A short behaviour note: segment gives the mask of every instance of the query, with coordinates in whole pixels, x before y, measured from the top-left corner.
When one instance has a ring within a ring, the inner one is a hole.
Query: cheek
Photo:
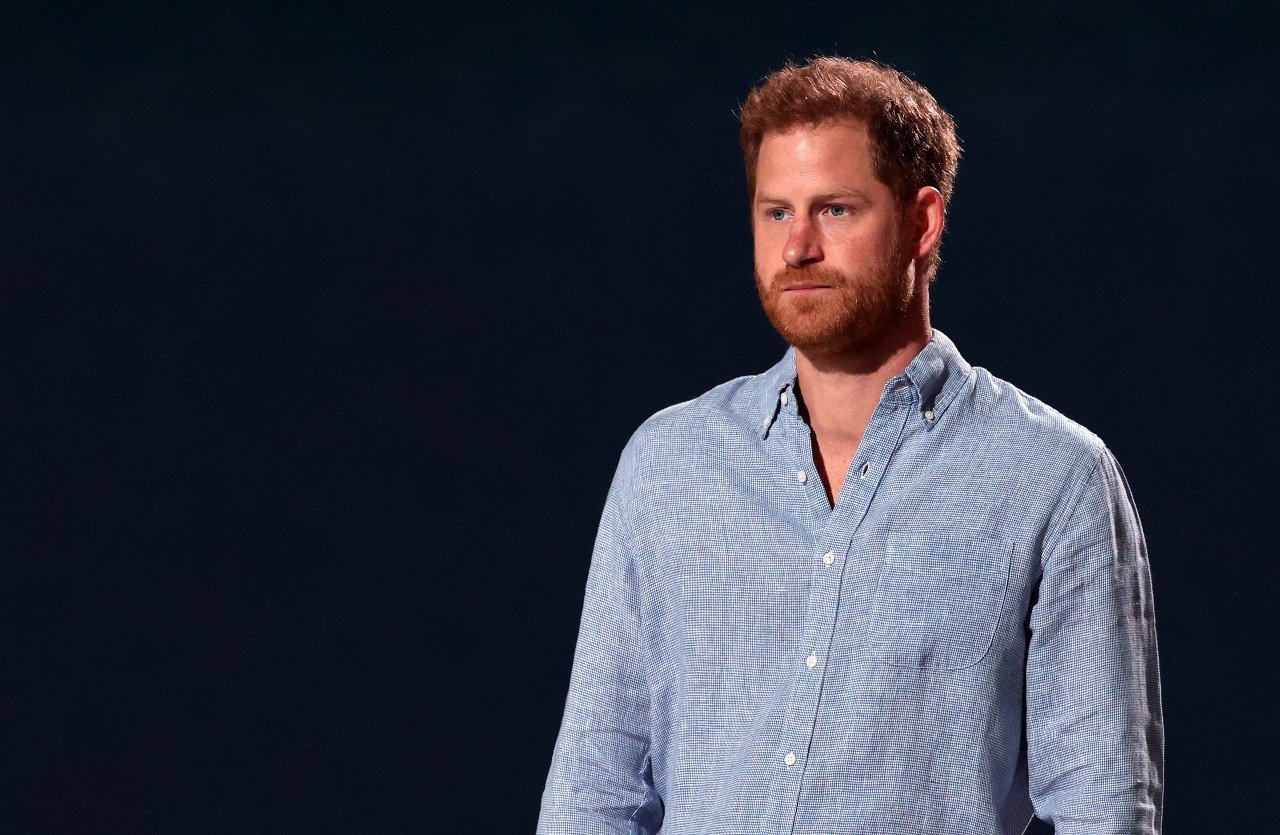
[[[867,228],[842,230],[842,234],[829,236],[830,248],[846,260],[855,263],[881,258],[890,251],[893,243],[890,237],[877,234],[877,230]]]
[[[752,229],[754,249],[757,257],[768,255],[779,255],[786,242],[787,234],[785,224],[766,225],[754,224]]]
[[[753,231],[753,249],[754,257],[758,262],[767,258],[771,248],[767,237],[763,235],[758,231]]]

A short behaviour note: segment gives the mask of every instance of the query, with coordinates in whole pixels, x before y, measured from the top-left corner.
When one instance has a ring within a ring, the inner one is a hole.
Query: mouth
[[[831,289],[830,285],[806,284],[798,284],[783,288],[782,292],[807,292],[825,289]]]

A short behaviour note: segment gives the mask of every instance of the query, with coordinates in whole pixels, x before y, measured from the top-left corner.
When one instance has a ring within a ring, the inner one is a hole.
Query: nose
[[[822,260],[823,255],[818,236],[818,231],[809,219],[802,217],[796,217],[790,225],[787,240],[782,255],[785,262],[792,267],[800,267],[806,264]]]

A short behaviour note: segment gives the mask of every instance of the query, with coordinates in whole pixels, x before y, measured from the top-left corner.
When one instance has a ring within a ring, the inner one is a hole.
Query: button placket
[[[815,733],[821,695],[828,665],[819,660],[832,657],[844,574],[851,562],[844,557],[884,476],[890,458],[913,410],[908,406],[909,392],[898,392],[903,398],[885,402],[875,411],[856,456],[859,479],[850,481],[835,508],[830,506],[822,490],[804,489],[813,513],[814,553],[812,581],[802,634],[797,635],[798,660],[803,659],[804,667],[797,664],[774,756],[808,752]],[[794,816],[806,763],[798,758],[788,766],[787,779],[778,781],[772,788],[767,802],[772,814],[784,819]],[[792,471],[798,483],[803,484],[814,466],[808,431],[789,433],[795,465]]]

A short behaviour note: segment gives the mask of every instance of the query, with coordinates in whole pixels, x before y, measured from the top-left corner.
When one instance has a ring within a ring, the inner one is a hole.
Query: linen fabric
[[[1114,455],[1094,433],[961,356],[952,340],[935,328],[928,344],[884,389],[832,508],[815,465],[810,429],[798,409],[795,348],[765,373],[734,379],[645,419],[622,449],[595,538],[566,704],[542,800],[537,833],[705,835],[864,833],[880,835],[1019,835],[1034,815],[1053,823],[1059,835],[1161,832],[1164,736],[1154,604],[1145,538],[1130,487]]]

